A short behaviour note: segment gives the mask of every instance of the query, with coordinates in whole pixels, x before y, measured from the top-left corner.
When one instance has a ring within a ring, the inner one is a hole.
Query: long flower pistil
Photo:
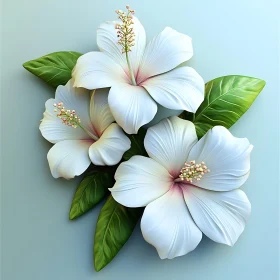
[[[67,109],[63,106],[63,102],[59,102],[59,103],[56,104],[56,103],[53,104],[54,108],[54,112],[58,113],[57,114],[56,116],[61,119],[63,124],[75,128],[79,127],[85,131],[90,137],[96,141],[98,140],[98,137],[94,135],[89,131],[82,126],[80,117],[77,115],[75,110],[71,110]]]
[[[135,34],[133,28],[133,16],[135,12],[134,10],[131,10],[129,6],[126,6],[127,12],[128,13],[126,13],[121,10],[117,10],[116,13],[118,14],[118,18],[120,19],[122,23],[118,23],[114,26],[117,31],[117,35],[119,39],[118,44],[122,46],[122,53],[126,55],[126,59],[128,66],[132,83],[134,85],[136,85],[136,81],[133,73],[129,59],[128,54],[131,50],[132,47],[135,46]]]
[[[201,163],[197,164],[196,165],[195,160],[191,160],[193,161],[186,162],[183,168],[181,169],[179,177],[176,181],[186,181],[190,183],[192,183],[194,179],[195,180],[200,181],[204,174],[211,172],[210,171],[207,167],[203,161]]]

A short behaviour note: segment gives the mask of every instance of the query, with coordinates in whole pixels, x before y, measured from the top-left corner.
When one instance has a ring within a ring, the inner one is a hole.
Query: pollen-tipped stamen
[[[53,105],[55,109],[54,110],[54,111],[59,113],[57,113],[57,117],[61,119],[63,124],[64,124],[73,128],[78,128],[76,127],[80,126],[81,120],[76,113],[75,110],[68,110],[64,107],[62,102],[57,103],[59,104],[55,104]]]
[[[181,169],[179,177],[176,181],[183,181],[191,183],[194,181],[192,180],[200,181],[201,179],[205,174],[210,172],[210,171],[207,167],[203,161],[201,163],[197,164],[196,165],[195,160],[191,160],[193,161],[186,162],[184,167]]]
[[[53,104],[54,108],[54,112],[57,112],[57,117],[60,118],[63,124],[71,127],[74,128],[80,127],[82,129],[93,139],[96,141],[98,140],[98,137],[94,135],[89,131],[82,126],[80,117],[77,115],[75,110],[71,110],[67,109],[64,107],[62,102],[58,102],[60,103],[55,103]]]
[[[118,23],[114,26],[117,31],[117,35],[119,39],[118,44],[122,46],[122,51],[123,55],[125,53],[131,79],[132,84],[136,86],[136,81],[131,66],[129,59],[128,53],[130,52],[132,47],[135,46],[135,34],[133,28],[133,24],[134,24],[132,15],[134,15],[135,11],[130,9],[130,8],[127,4],[126,9],[127,9],[127,13],[124,12],[120,10],[117,10],[116,13],[118,14],[118,18],[120,19],[122,23],[120,24]]]

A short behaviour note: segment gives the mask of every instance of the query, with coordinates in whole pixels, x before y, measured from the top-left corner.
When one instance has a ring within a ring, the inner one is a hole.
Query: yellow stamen
[[[186,165],[181,169],[180,173],[179,178],[174,181],[185,181],[191,183],[194,181],[192,180],[200,181],[204,174],[209,173],[210,171],[207,167],[203,161],[201,163],[197,164],[195,164],[195,160],[194,160],[187,162],[183,165]]]
[[[136,12],[133,10],[131,10],[129,6],[126,6],[127,10],[127,13],[124,12],[120,10],[117,10],[116,13],[118,14],[118,18],[120,19],[122,23],[120,24],[116,24],[114,28],[118,30],[117,35],[119,39],[118,44],[122,46],[122,53],[126,55],[126,59],[129,70],[130,75],[132,84],[136,86],[136,82],[132,68],[130,63],[128,54],[131,50],[131,49],[135,44],[135,34],[133,30],[133,17],[132,15]]]
[[[81,120],[78,115],[77,115],[75,110],[73,110],[65,109],[62,102],[61,102],[53,104],[54,108],[54,112],[58,112],[56,116],[61,119],[63,124],[71,127],[74,128],[80,127],[82,129],[93,139],[96,141],[98,140],[98,137],[93,134],[82,126],[81,124]]]

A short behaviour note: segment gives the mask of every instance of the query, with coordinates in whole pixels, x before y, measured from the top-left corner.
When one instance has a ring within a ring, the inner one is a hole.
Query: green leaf
[[[65,85],[71,78],[72,69],[73,69],[77,61],[81,54],[77,52],[67,51],[63,51],[59,52],[55,52],[44,56],[37,59],[26,62],[23,65],[24,68],[36,76],[40,78],[50,85],[55,88],[59,85]]]
[[[265,85],[265,81],[255,78],[243,76],[231,75],[233,76],[228,76],[220,77],[206,83],[205,92],[205,98],[195,114],[185,112],[179,117],[190,120],[195,124],[198,137],[202,137],[206,132],[214,126],[219,125],[229,128],[248,110],[260,92],[261,92]]]
[[[97,223],[95,234],[94,247],[94,264],[96,271],[99,271],[112,261],[112,260],[117,254],[129,238],[134,229],[137,222],[142,214],[143,210],[142,208],[127,208],[121,205],[114,200],[112,196],[109,197],[101,210]]]
[[[107,193],[109,188],[113,186],[113,174],[111,174],[100,172],[91,172],[85,176],[79,185],[74,196],[71,207],[69,216],[70,220],[72,220],[82,215],[91,209],[101,201]]]
[[[146,151],[144,147],[144,139],[147,131],[143,128],[140,128],[137,134],[128,135],[131,141],[131,147],[128,151],[124,153],[123,158],[125,160],[129,160],[132,156],[137,155],[141,155],[145,156],[147,155]]]

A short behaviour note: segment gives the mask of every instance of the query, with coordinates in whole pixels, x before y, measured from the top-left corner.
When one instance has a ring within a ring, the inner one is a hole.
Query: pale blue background
[[[1,63],[2,73],[2,171],[2,280],[69,280],[110,279],[213,280],[253,279],[258,280],[279,280],[279,175],[279,98],[278,35],[276,19],[280,6],[277,1],[267,0],[204,1],[200,0],[180,0],[160,1],[142,0],[125,1],[109,0],[27,0],[3,0],[2,18],[3,22]],[[92,252],[94,228],[100,207],[75,222],[68,221],[68,211],[74,191],[79,179],[70,181],[52,179],[45,156],[51,145],[41,137],[38,128],[46,100],[53,96],[53,90],[20,67],[23,62],[54,51],[73,50],[84,52],[96,49],[96,29],[101,22],[115,18],[114,9],[123,8],[127,4],[131,4],[144,25],[149,39],[168,25],[191,36],[193,40],[195,55],[190,63],[207,81],[218,76],[230,74],[242,74],[261,78],[267,81],[267,85],[248,113],[232,128],[232,132],[238,137],[248,137],[255,147],[252,156],[251,175],[244,188],[252,204],[252,214],[244,233],[233,248],[217,244],[205,238],[194,252],[186,256],[172,260],[160,260],[153,248],[144,242],[138,228],[124,248],[108,267],[99,273],[94,272],[92,264]]]

